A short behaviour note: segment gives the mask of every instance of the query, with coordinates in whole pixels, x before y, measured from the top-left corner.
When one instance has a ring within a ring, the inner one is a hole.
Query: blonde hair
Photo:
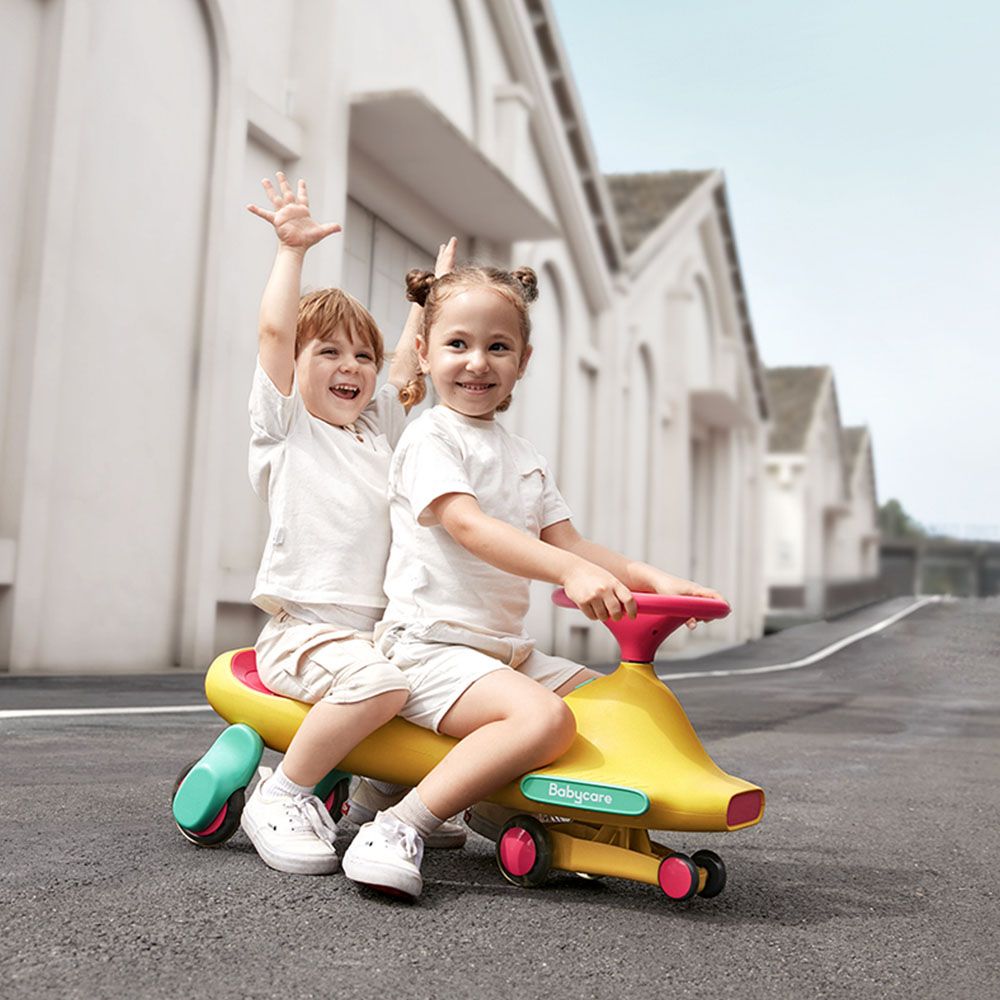
[[[430,330],[437,318],[441,304],[458,291],[472,287],[484,287],[494,290],[514,306],[518,316],[520,333],[525,347],[529,343],[531,325],[528,307],[538,297],[537,276],[530,267],[522,267],[509,271],[490,266],[478,265],[465,265],[437,278],[432,272],[415,269],[406,274],[407,298],[424,308],[421,333],[426,344]],[[509,396],[496,407],[501,412],[509,407],[513,396]]]
[[[313,340],[326,341],[332,340],[338,330],[342,330],[351,340],[364,344],[373,352],[377,372],[381,370],[385,357],[384,341],[382,335],[369,311],[353,297],[340,289],[328,288],[307,293],[300,298],[296,328],[295,357]],[[414,405],[422,400],[426,392],[423,378],[419,376],[408,382],[399,393],[401,402],[407,407]]]

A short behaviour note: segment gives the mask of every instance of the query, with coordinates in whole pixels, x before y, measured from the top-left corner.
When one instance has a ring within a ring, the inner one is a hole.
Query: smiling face
[[[311,415],[332,425],[343,426],[354,422],[374,395],[378,367],[374,352],[370,346],[360,340],[351,338],[341,327],[328,339],[314,339],[303,345],[296,360],[296,380],[306,408]]]
[[[418,337],[418,351],[422,370],[430,376],[440,400],[446,406],[466,416],[482,419],[492,419],[498,406],[509,396],[515,384],[523,374],[532,349],[524,343],[518,311],[508,299],[487,287],[467,287],[450,295],[438,305],[437,314],[425,340]]]

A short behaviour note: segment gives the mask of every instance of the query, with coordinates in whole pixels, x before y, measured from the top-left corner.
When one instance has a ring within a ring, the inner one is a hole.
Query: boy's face
[[[492,419],[498,405],[505,400],[523,374],[532,349],[523,343],[517,309],[501,295],[488,288],[474,287],[457,292],[442,302],[427,342],[418,337],[418,353],[422,371],[430,376],[440,400],[444,405],[466,416],[482,419]]]
[[[374,351],[366,344],[349,338],[343,330],[338,329],[330,340],[313,339],[302,348],[296,361],[296,380],[306,408],[311,415],[334,426],[343,426],[354,422],[371,399],[375,390],[377,374]]]

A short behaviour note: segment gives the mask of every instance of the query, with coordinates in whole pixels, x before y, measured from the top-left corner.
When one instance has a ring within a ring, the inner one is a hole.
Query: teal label
[[[620,786],[613,786],[578,780],[570,780],[541,775],[527,775],[520,781],[520,790],[525,797],[537,802],[577,808],[585,810],[629,816],[641,815],[649,809],[649,800],[645,793],[638,790]]]

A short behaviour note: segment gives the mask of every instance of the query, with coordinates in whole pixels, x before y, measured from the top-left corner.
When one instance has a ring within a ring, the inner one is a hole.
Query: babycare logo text
[[[640,790],[614,785],[605,785],[594,782],[572,780],[545,775],[527,775],[521,780],[520,787],[525,797],[536,802],[549,804],[561,807],[630,816],[643,815],[649,808],[649,800],[646,794]]]
[[[551,780],[548,785],[548,795],[551,800],[564,799],[569,804],[579,807],[594,806],[604,806],[609,807],[613,806],[613,797],[606,792],[568,786]]]

